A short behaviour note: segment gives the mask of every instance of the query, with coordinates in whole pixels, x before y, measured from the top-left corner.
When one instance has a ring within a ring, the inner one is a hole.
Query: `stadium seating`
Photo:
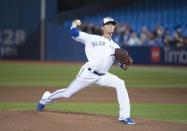
[[[113,17],[121,24],[128,23],[136,32],[140,32],[141,28],[145,25],[152,31],[155,26],[155,25],[159,23],[161,25],[167,28],[171,29],[178,25],[180,25],[186,23],[187,19],[187,2],[184,0],[172,1],[174,0],[169,1],[157,0],[152,1],[148,0],[141,0],[137,2],[139,3],[131,3],[131,5],[125,5],[121,7],[116,9],[112,9],[101,12],[96,11],[95,15],[91,16],[84,16],[82,20],[88,23],[92,23],[99,26],[103,17],[109,16]]]

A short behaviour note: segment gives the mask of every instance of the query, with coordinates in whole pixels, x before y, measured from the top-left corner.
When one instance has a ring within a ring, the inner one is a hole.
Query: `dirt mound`
[[[68,113],[52,111],[39,112],[35,111],[25,110],[7,110],[5,111],[0,111],[0,126],[2,131],[116,131],[114,130],[121,131],[167,131],[165,130],[174,131],[186,131],[187,129],[187,125],[183,124],[164,122],[148,120],[136,119],[135,120],[137,124],[135,126],[131,126],[119,123],[116,117],[107,116],[95,115],[88,114],[74,113]]]

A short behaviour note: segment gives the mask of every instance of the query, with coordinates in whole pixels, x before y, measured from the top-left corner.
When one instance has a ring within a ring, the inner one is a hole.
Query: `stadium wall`
[[[39,0],[1,0],[0,3],[0,55],[0,59],[39,59],[40,57],[40,10],[41,4],[40,6],[41,1]],[[57,15],[57,0],[46,0],[46,20],[51,17]]]

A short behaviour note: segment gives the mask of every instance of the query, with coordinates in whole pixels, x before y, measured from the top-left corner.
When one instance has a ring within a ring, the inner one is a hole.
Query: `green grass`
[[[137,118],[149,119],[156,120],[167,121],[172,122],[183,123],[187,124],[187,104],[148,104],[143,103],[139,104],[132,104],[132,117]],[[118,116],[118,105],[113,103],[57,103],[49,105],[47,107],[48,110],[56,110],[68,112],[79,112],[97,114],[114,116]],[[0,110],[15,109],[21,109],[34,110],[35,108],[35,104],[33,103],[0,103]]]
[[[115,69],[118,67],[112,67],[114,68],[110,71],[116,74],[126,81],[127,86],[132,87],[146,87],[151,88],[151,87],[155,88],[156,87],[161,88],[159,87],[165,88],[163,87],[170,88],[177,88],[175,87],[186,88],[187,86],[187,68],[181,67],[170,67],[164,66],[166,67],[147,66],[139,66],[141,67],[136,66],[134,67],[129,68],[129,70],[125,72],[119,71],[121,70]]]
[[[4,63],[0,63],[0,86],[14,86],[12,87],[19,86],[28,86],[39,87],[44,86],[51,87],[49,86],[56,87],[63,87],[69,84],[74,78],[80,67],[80,65],[74,66],[75,65],[70,65],[42,64],[20,64],[14,63],[10,64]]]
[[[45,87],[64,87],[68,85],[75,77],[79,70],[81,66],[82,65],[76,64],[63,64],[65,65],[59,64],[42,64],[26,63],[4,62],[0,62],[0,87],[6,86],[13,87],[20,86]],[[139,66],[134,66],[130,67],[128,71],[124,71],[119,68],[115,65],[110,71],[126,81],[127,87],[134,87],[138,88],[145,87],[149,88],[154,87],[152,88],[160,87],[164,88],[167,87],[171,88],[176,87],[183,88],[187,88],[187,68],[182,67],[164,67],[148,66],[142,67],[144,66],[137,67]]]

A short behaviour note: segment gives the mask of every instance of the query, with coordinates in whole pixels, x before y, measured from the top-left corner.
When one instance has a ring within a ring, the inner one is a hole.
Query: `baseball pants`
[[[71,83],[67,88],[61,89],[58,90],[50,94],[48,98],[48,101],[54,102],[56,100],[60,98],[68,98],[70,97],[77,92],[86,87],[87,87],[92,84],[96,84],[104,87],[111,88],[115,88],[117,93],[117,97],[119,105],[119,120],[122,120],[126,118],[130,117],[130,103],[128,94],[124,81],[118,77],[110,73],[106,73],[105,75],[100,76],[93,73],[93,71],[88,70],[88,68],[85,64],[80,70],[77,76]]]

